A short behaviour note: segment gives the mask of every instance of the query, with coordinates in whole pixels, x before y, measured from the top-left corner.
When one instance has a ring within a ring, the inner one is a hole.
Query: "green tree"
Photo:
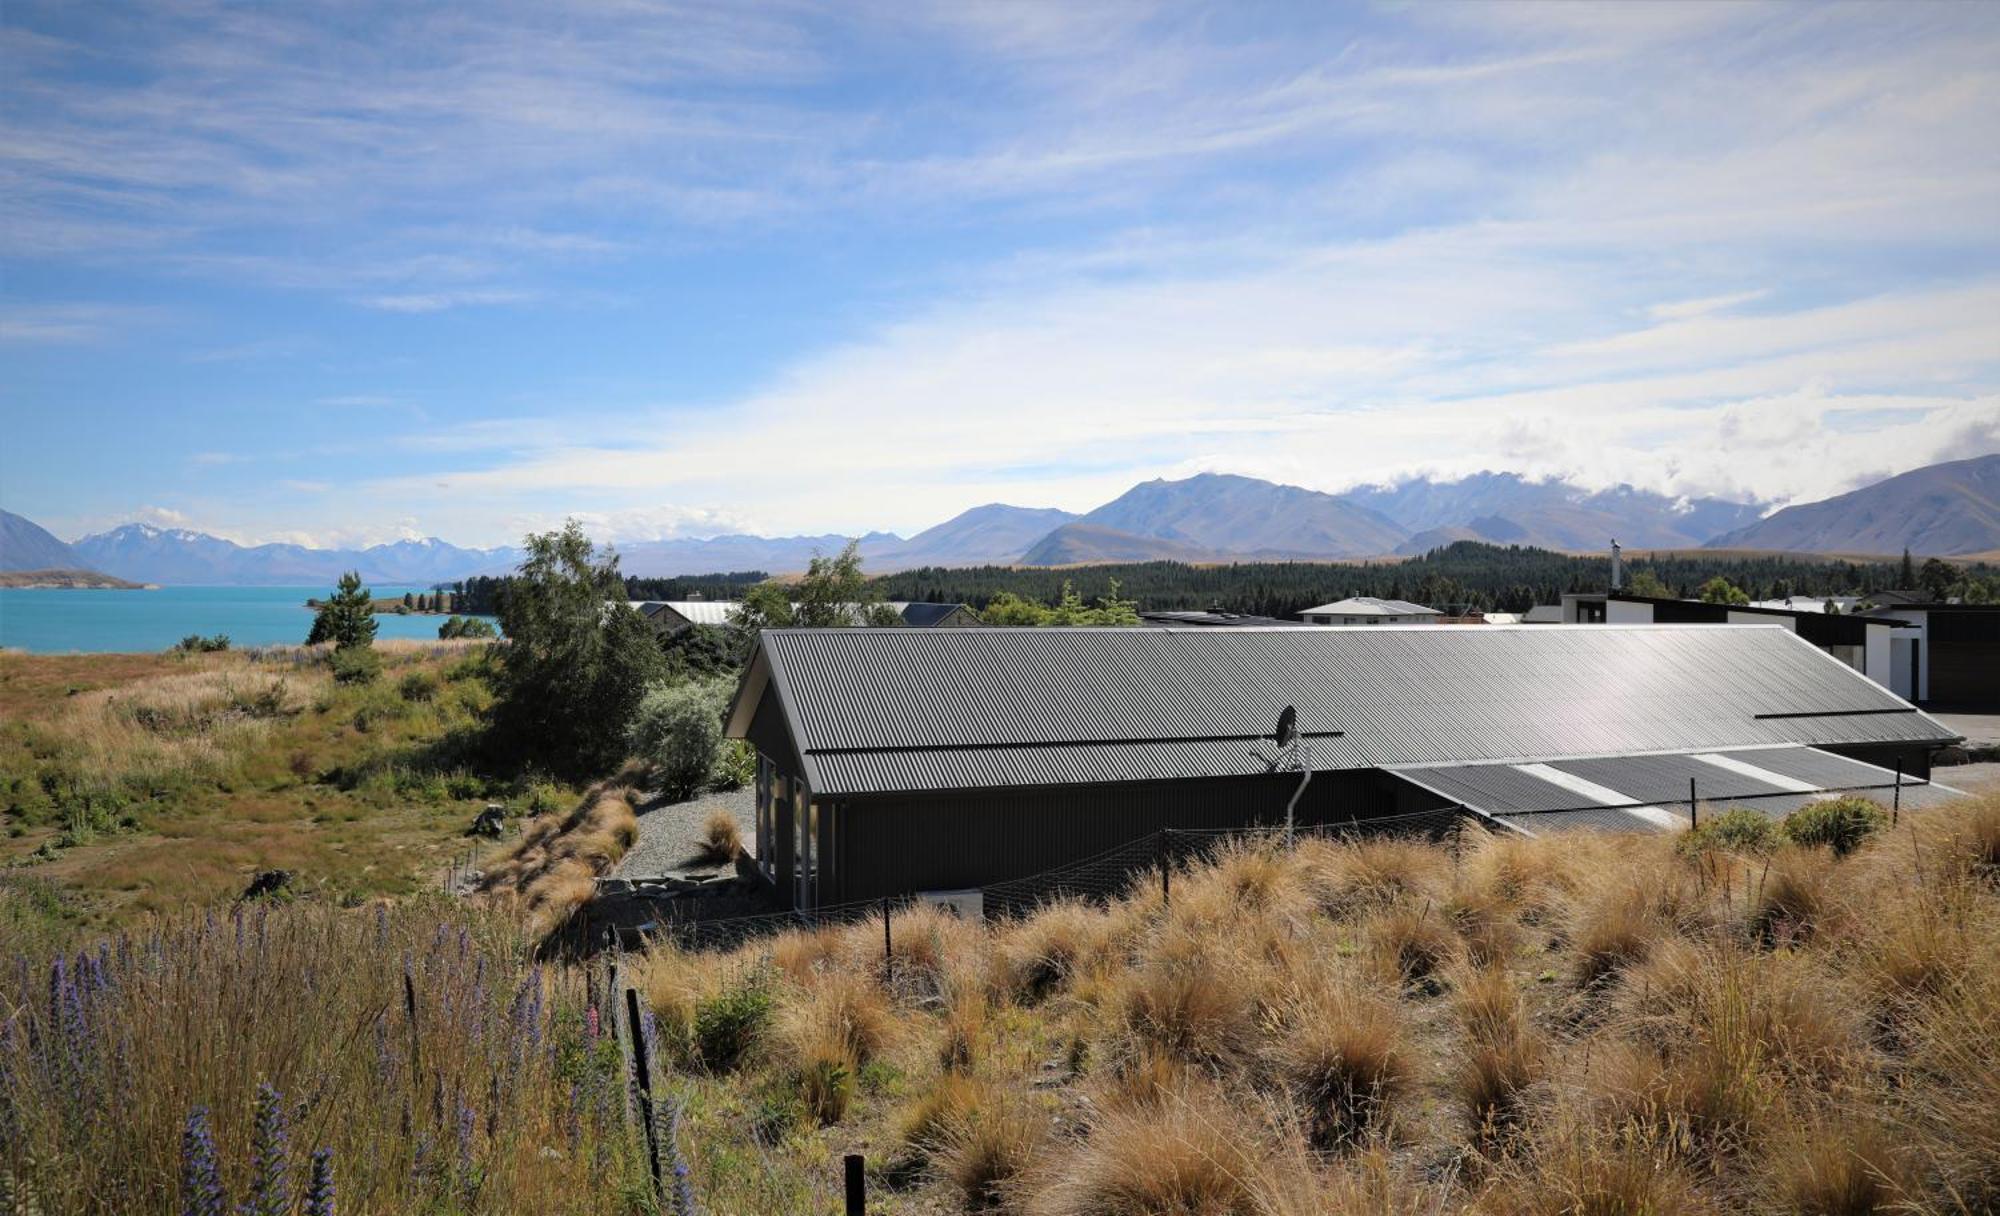
[[[1715,575],[1701,585],[1698,592],[1699,599],[1704,603],[1731,605],[1740,605],[1749,603],[1749,596],[1722,575]]]
[[[745,662],[755,647],[758,633],[765,629],[790,627],[796,622],[791,600],[784,586],[770,582],[763,582],[746,589],[738,606],[730,615],[730,627],[733,632],[738,663]]]
[[[496,741],[563,774],[586,775],[606,771],[622,758],[626,731],[648,686],[665,676],[665,660],[648,624],[626,602],[615,554],[607,552],[600,558],[578,524],[571,520],[562,531],[526,537],[526,555],[502,599],[499,616],[509,643],[502,649],[493,720]]]
[[[795,589],[797,606],[794,612],[794,624],[801,627],[834,627],[855,625],[867,622],[869,610],[880,600],[869,588],[861,567],[857,541],[850,541],[835,557],[815,555]]]
[[[1657,598],[1675,598],[1673,590],[1652,571],[1647,569],[1641,569],[1634,572],[1628,589],[1629,593],[1638,596]]]
[[[1933,556],[1924,562],[1917,576],[1917,583],[1931,601],[1942,602],[1949,598],[1961,577],[1959,571],[1952,565]]]
[[[341,576],[334,596],[320,605],[306,643],[310,646],[332,641],[338,650],[371,646],[378,626],[373,614],[373,602],[369,590],[362,584],[358,572],[350,571]]]
[[[1904,590],[1914,589],[1917,585],[1916,576],[1910,549],[1906,546],[1902,554],[1898,575],[1897,589]]]
[[[1002,591],[993,596],[981,612],[981,619],[988,625],[1003,627],[1028,627],[1042,624],[1048,613],[1047,609],[1010,591]]]
[[[661,643],[669,678],[677,681],[707,680],[731,675],[739,666],[741,651],[730,629],[715,625],[693,624],[673,634]]]
[[[452,615],[438,627],[438,637],[442,640],[492,638],[497,637],[497,632],[491,622],[479,617],[463,617]]]
[[[403,595],[402,600],[403,606],[407,609],[415,609],[420,607],[416,596],[412,593],[406,591]]]
[[[896,627],[903,626],[905,622],[900,612],[889,604],[877,602],[867,606],[862,618],[862,623],[872,627]]]

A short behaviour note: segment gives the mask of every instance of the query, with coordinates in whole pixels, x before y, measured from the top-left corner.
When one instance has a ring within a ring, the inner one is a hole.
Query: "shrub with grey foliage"
[[[706,786],[716,771],[723,742],[723,715],[729,691],[725,684],[685,683],[653,686],[641,700],[628,733],[628,744],[633,755],[652,764],[667,795],[677,798],[690,797]]]

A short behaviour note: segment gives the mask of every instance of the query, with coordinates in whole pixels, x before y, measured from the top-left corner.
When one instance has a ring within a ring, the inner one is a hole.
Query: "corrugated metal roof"
[[[1695,796],[1704,812],[1740,806],[1779,818],[1831,792],[1854,792],[1889,805],[1894,799],[1897,777],[1891,770],[1808,748],[1776,747],[1694,753],[1555,759],[1540,765],[1485,764],[1391,769],[1400,776],[1437,794],[1537,832],[1585,827],[1630,831],[1666,831],[1657,812],[1666,811],[1683,826],[1689,821],[1689,778],[1695,779]],[[1622,798],[1593,805],[1590,799],[1530,771],[1543,766],[1616,792]],[[1952,789],[1905,777],[1900,802],[1905,807],[1928,806],[1959,795]],[[1734,768],[1777,774],[1778,780],[1764,780]]]
[[[1439,616],[1439,609],[1408,601],[1368,596],[1356,596],[1303,610],[1300,615],[1368,615],[1387,616],[1420,615]]]
[[[1259,771],[1243,752],[1203,751],[1186,744],[1269,733],[1285,705],[1297,706],[1300,730],[1314,736],[1315,766],[1324,769],[1694,751],[1777,744],[1850,744],[1950,739],[1954,733],[1780,627],[1510,627],[1485,625],[1414,630],[1212,629],[777,630],[763,634],[759,660],[772,669],[814,789],[830,794],[1132,779],[1126,772],[1221,776]],[[935,753],[989,749],[991,757],[944,760]]]

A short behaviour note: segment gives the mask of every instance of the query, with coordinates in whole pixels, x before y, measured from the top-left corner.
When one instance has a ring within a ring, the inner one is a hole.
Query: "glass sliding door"
[[[760,868],[769,880],[776,878],[776,791],[778,783],[775,767],[761,752],[757,755],[755,804],[756,808],[755,834],[755,857]]]
[[[795,832],[794,851],[795,909],[810,909],[816,906],[817,852],[817,809],[804,782],[794,780],[790,783],[793,794],[792,815]]]

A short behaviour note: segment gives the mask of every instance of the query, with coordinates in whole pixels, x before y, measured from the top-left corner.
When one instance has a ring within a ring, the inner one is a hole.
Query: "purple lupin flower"
[[[332,1155],[329,1149],[322,1147],[315,1150],[312,1155],[308,1187],[305,1199],[305,1216],[335,1216],[335,1187],[332,1168]]]
[[[457,1163],[459,1181],[469,1205],[479,1189],[479,1181],[474,1162],[474,1136],[476,1124],[476,1114],[469,1105],[461,1103],[458,1108],[456,1123]]]
[[[682,1103],[678,1097],[669,1097],[667,1104],[667,1124],[665,1136],[668,1159],[671,1163],[675,1181],[673,1199],[675,1216],[698,1216],[690,1168],[681,1148]]]
[[[288,1139],[282,1098],[278,1090],[267,1082],[260,1082],[257,1089],[253,1132],[251,1174],[249,1196],[239,1210],[243,1216],[291,1216]]]
[[[187,1119],[182,1140],[182,1216],[224,1216],[228,1205],[220,1180],[216,1149],[208,1124],[207,1107],[195,1106]]]

